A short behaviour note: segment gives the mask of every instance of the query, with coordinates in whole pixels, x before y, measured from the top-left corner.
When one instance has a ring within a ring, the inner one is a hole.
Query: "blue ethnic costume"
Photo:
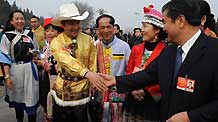
[[[4,56],[7,57],[10,67],[10,76],[15,86],[11,89],[6,88],[6,95],[5,100],[9,103],[9,107],[21,108],[22,109],[26,111],[28,115],[31,114],[35,114],[37,109],[39,97],[39,87],[38,74],[36,66],[33,62],[32,59],[33,59],[33,55],[32,51],[38,49],[38,46],[36,42],[32,32],[29,30],[25,30],[21,33],[17,31],[9,31],[4,33],[6,34],[3,34],[1,42],[0,49]]]

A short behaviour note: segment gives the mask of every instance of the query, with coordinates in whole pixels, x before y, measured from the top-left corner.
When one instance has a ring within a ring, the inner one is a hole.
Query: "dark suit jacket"
[[[116,77],[118,92],[126,92],[131,91],[137,89],[143,88],[147,85],[159,83],[162,97],[161,102],[161,121],[165,122],[169,118],[173,115],[180,112],[187,111],[189,118],[191,122],[218,122],[218,39],[208,37],[202,33],[191,48],[188,53],[180,69],[178,76],[182,77],[189,76],[186,78],[195,80],[195,87],[193,93],[177,89],[176,87],[177,83],[177,78],[173,80],[173,75],[176,55],[177,45],[173,44],[166,47],[161,54],[147,69],[128,76],[122,76]],[[160,81],[158,82],[151,82],[153,81]]]

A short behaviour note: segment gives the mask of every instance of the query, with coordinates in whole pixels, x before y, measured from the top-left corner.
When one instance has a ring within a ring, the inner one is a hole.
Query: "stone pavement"
[[[4,96],[3,98],[4,87],[2,86],[0,86],[0,122],[16,122],[15,110],[13,108],[9,108],[7,103],[3,100]],[[39,106],[37,113],[37,122],[43,122],[43,109],[40,107]],[[27,115],[25,115],[24,120],[24,122],[28,122],[27,117]]]

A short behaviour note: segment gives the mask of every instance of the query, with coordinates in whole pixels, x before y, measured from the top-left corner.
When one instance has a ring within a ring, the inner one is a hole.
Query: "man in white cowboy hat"
[[[51,46],[51,50],[57,62],[58,67],[57,69],[59,73],[55,83],[53,89],[52,93],[55,101],[53,112],[53,118],[55,122],[64,122],[62,121],[69,122],[73,121],[76,122],[89,122],[87,111],[87,107],[86,103],[90,101],[90,92],[89,94],[90,82],[95,85],[99,89],[104,89],[105,87],[98,86],[99,82],[103,82],[103,78],[102,78],[95,73],[96,69],[96,49],[93,44],[91,37],[85,34],[80,31],[81,26],[80,25],[80,21],[86,19],[89,14],[87,11],[82,14],[80,14],[77,7],[72,3],[70,4],[65,4],[61,6],[59,11],[59,15],[52,20],[52,24],[59,26],[63,26],[64,32],[60,34],[52,41]]]

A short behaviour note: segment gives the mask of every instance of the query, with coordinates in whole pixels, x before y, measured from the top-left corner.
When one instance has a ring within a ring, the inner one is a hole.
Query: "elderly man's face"
[[[64,31],[68,37],[69,36],[71,38],[76,38],[77,37],[79,33],[81,28],[80,21],[78,20],[67,20],[63,22],[62,21],[63,28],[64,26]]]
[[[109,21],[110,23],[110,18],[104,17],[105,18],[101,18],[99,22],[99,26],[98,29],[99,33],[104,40],[106,41],[110,41],[113,37],[114,33],[114,29],[113,25],[110,24]]]

